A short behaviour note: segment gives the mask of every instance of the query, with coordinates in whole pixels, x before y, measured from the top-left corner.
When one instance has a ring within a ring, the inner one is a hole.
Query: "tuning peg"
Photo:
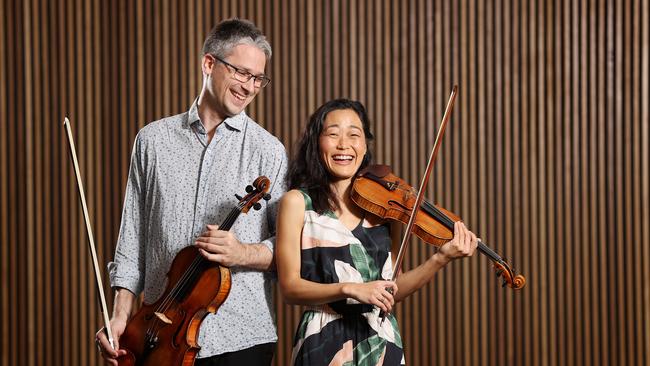
[[[249,193],[253,191],[254,187],[251,185],[247,185],[245,189],[247,193]]]
[[[505,287],[507,284],[508,283],[504,280],[502,283],[502,287]]]
[[[496,275],[497,277],[501,277],[502,273],[503,275],[503,270],[500,269],[496,271]]]
[[[253,209],[256,210],[257,210],[261,209],[261,205],[260,203],[256,203],[253,205]]]
[[[267,195],[266,193],[263,197],[264,200],[269,201],[271,199],[271,195],[267,193]]]
[[[236,194],[235,193],[235,197],[239,200],[237,201],[241,201],[242,199],[242,197],[240,195]]]

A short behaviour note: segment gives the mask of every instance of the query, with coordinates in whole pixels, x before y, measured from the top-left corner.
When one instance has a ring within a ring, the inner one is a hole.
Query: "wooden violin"
[[[392,173],[391,168],[386,165],[372,165],[359,172],[353,183],[351,195],[352,200],[361,208],[384,219],[396,220],[405,224],[409,222],[411,213],[415,204],[418,192],[402,179]],[[453,238],[454,222],[461,220],[459,217],[443,208],[423,200],[414,220],[412,232],[427,243],[440,246]],[[498,276],[503,276],[503,285],[515,289],[521,289],[527,283],[523,275],[516,275],[504,259],[486,245],[479,241],[478,250],[492,260]]]
[[[154,304],[144,304],[130,320],[119,340],[120,348],[127,350],[127,355],[118,358],[119,365],[150,365],[154,366],[173,365],[184,365],[191,366],[200,348],[197,341],[200,324],[208,313],[215,313],[228,296],[231,286],[230,269],[204,258],[195,246],[188,246],[180,251],[174,259],[168,274],[168,285],[161,297]],[[247,195],[242,198],[236,195],[239,200],[237,206],[233,208],[219,228],[226,231],[230,229],[239,215],[248,212],[251,207],[257,210],[261,208],[260,199],[270,200],[269,190],[271,181],[266,177],[260,176],[252,184],[246,187]]]

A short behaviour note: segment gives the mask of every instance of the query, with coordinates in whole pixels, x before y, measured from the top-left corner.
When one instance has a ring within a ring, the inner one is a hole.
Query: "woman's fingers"
[[[391,312],[393,306],[395,302],[394,297],[398,289],[396,283],[392,281],[381,281],[381,285],[379,293],[378,298],[381,303],[380,308],[385,312]]]
[[[395,304],[395,295],[398,291],[398,287],[394,281],[380,280],[361,283],[349,283],[347,292],[347,296],[353,298],[361,303],[373,305],[385,312],[390,312]]]
[[[397,290],[396,284],[392,281],[383,281],[376,281],[360,284],[357,287],[359,291],[357,295],[353,296],[360,302],[373,305],[385,312],[390,312],[395,301],[394,296]]]
[[[471,243],[470,254],[468,255],[473,255],[473,254],[477,248],[478,244],[478,240],[477,235],[470,231],[470,233],[472,237]]]
[[[461,245],[462,246],[467,238],[467,229],[463,223],[462,221],[457,221],[456,224],[458,224],[458,241]]]
[[[454,259],[473,255],[478,245],[478,239],[475,234],[468,229],[463,222],[459,221],[454,223],[454,236],[452,240],[441,247],[440,251],[442,254],[450,259]]]

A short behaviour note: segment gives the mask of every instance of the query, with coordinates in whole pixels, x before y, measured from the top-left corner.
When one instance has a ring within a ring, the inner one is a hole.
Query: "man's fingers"
[[[237,240],[231,232],[219,231],[214,235],[207,237],[207,241],[212,244],[222,246],[234,246],[237,242]]]
[[[201,241],[214,244],[219,244],[220,240],[225,237],[225,233],[224,235],[223,232],[219,231],[215,232],[207,233],[204,233],[195,240],[200,241]]]
[[[118,357],[118,355],[117,351],[112,349],[108,341],[104,336],[102,339],[96,339],[96,344],[98,351],[102,357],[103,358],[107,360]]]
[[[202,255],[208,259],[212,260],[212,257],[216,256],[214,255],[216,254],[211,253],[200,247],[199,246],[199,251],[201,255]]]
[[[199,251],[202,256],[209,260],[213,262],[222,263],[224,263],[224,255],[220,253],[211,253],[199,247]]]
[[[199,249],[209,254],[225,254],[227,251],[225,247],[221,245],[215,243],[211,243],[202,241],[198,241],[194,243]]]
[[[114,342],[115,348],[119,354],[120,352],[122,355],[126,354],[126,351],[121,350],[120,350],[119,342],[117,336],[115,339],[114,337]],[[121,351],[122,351],[124,352],[122,353]]]

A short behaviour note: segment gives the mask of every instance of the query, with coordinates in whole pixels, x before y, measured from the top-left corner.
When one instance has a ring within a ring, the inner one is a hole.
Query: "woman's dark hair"
[[[295,154],[288,167],[287,182],[289,189],[301,189],[307,192],[311,198],[314,210],[320,214],[328,210],[335,210],[339,208],[330,185],[331,177],[320,157],[319,140],[326,117],[330,112],[337,110],[351,110],[355,112],[361,121],[367,145],[372,141],[373,136],[370,130],[370,124],[365,107],[360,102],[346,99],[335,99],[324,104],[315,111],[310,117],[308,123],[298,144]],[[371,163],[372,159],[370,148],[368,148],[360,166],[359,171]]]

